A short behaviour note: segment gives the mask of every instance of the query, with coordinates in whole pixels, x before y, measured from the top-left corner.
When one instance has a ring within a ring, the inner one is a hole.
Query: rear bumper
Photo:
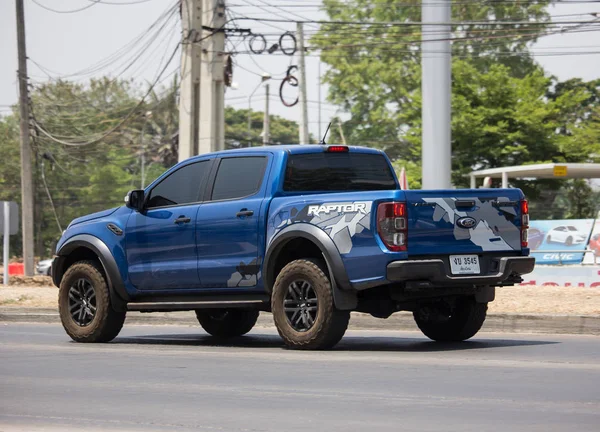
[[[388,264],[387,269],[387,279],[392,282],[406,282],[411,281],[427,283],[434,285],[499,285],[508,280],[517,278],[521,275],[529,273],[533,271],[535,264],[535,258],[531,257],[502,257],[497,259],[497,268],[493,271],[484,275],[462,276],[452,276],[446,263],[441,259],[395,261]]]

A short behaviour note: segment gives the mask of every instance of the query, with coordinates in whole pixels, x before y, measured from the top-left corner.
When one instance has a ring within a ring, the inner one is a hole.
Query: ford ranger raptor
[[[217,338],[234,338],[251,331],[261,311],[271,312],[278,332],[287,346],[302,349],[328,349],[342,339],[353,310],[384,319],[399,311],[410,311],[423,334],[436,341],[463,341],[475,335],[484,323],[488,302],[494,301],[495,289],[516,284],[535,267],[527,246],[528,205],[520,189],[401,190],[391,163],[383,152],[369,148],[333,145],[286,145],[223,151],[194,157],[169,169],[145,189],[128,192],[124,206],[73,219],[58,243],[52,270],[53,283],[59,287],[59,312],[65,331],[78,342],[107,342],[118,336],[128,311],[154,312],[194,311],[203,330]]]

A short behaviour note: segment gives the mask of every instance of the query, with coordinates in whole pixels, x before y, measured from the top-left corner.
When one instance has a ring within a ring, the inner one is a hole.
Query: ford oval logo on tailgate
[[[456,221],[456,225],[462,228],[468,229],[472,228],[476,225],[477,221],[472,217],[462,217]]]

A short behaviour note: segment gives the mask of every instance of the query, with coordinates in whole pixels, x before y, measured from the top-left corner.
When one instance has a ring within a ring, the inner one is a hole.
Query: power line
[[[88,9],[98,4],[102,4],[114,6],[118,6],[135,5],[148,2],[153,0],[131,0],[124,2],[117,2],[101,0],[86,0],[91,3],[87,5],[80,8],[69,10],[59,10],[51,8],[41,3],[37,0],[32,0],[35,4],[44,9],[51,12],[61,14],[68,14],[77,13]]]
[[[37,0],[32,0],[35,4],[44,9],[51,12],[61,14],[68,14],[80,12],[90,8],[98,4],[98,0],[89,0],[91,3],[87,5],[77,9],[67,10],[62,11],[51,8],[44,5]]]
[[[179,43],[172,53],[167,62],[158,75],[146,93],[135,107],[115,126],[99,136],[86,142],[75,142],[62,140],[55,137],[43,127],[34,119],[34,125],[37,130],[52,140],[60,144],[71,146],[82,146],[96,143],[113,133],[126,123],[129,119],[143,103],[145,99],[152,91],[154,87],[173,59],[179,48]]]

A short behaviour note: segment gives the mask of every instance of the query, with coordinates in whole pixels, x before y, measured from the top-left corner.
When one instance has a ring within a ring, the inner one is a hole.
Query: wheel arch
[[[276,235],[270,243],[265,258],[263,269],[265,288],[270,295],[277,276],[282,267],[293,259],[315,257],[313,258],[324,258],[331,281],[335,304],[338,309],[345,310],[355,309],[357,305],[357,296],[350,283],[340,254],[332,239],[322,230],[316,226],[304,223],[297,223],[285,228]],[[302,252],[298,252],[295,246],[302,246]],[[304,250],[308,252],[308,256],[303,255]],[[289,254],[290,249],[297,252]]]
[[[97,260],[100,264],[107,281],[110,292],[111,304],[115,310],[122,311],[126,310],[126,303],[130,299],[122,279],[115,259],[106,244],[98,238],[87,234],[81,234],[73,237],[66,241],[57,252],[57,256],[52,267],[52,276],[54,284],[58,287],[67,269],[74,263],[82,260],[91,259]]]

